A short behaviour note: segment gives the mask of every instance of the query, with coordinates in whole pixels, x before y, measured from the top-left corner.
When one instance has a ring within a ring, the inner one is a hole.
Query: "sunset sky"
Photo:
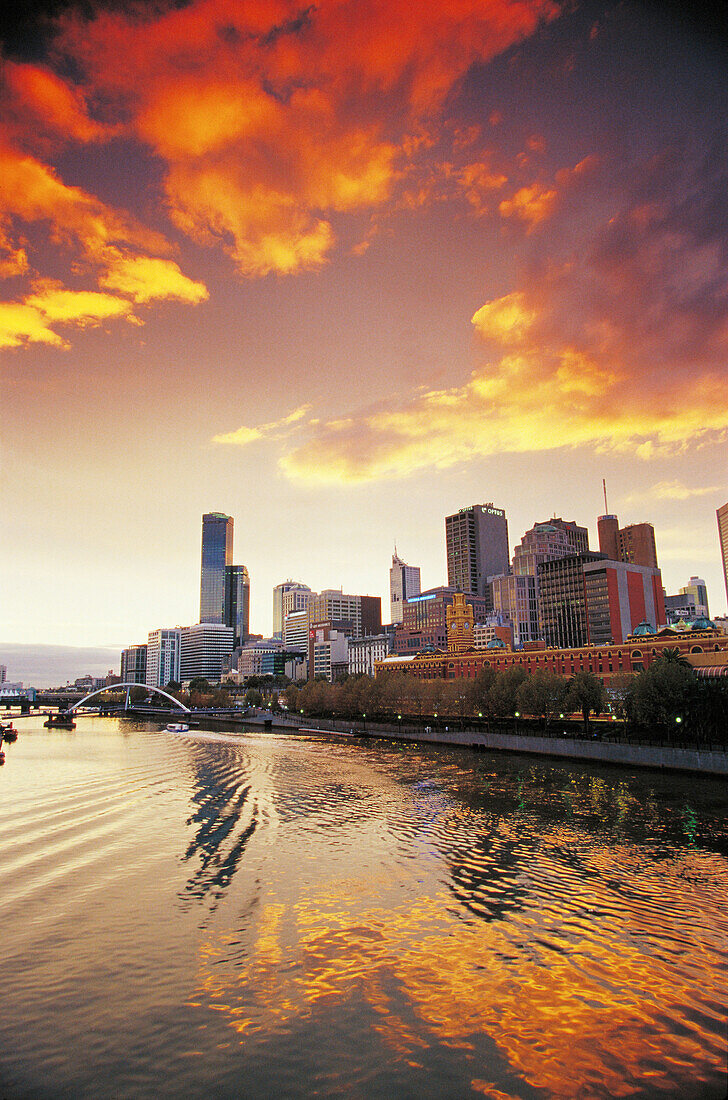
[[[596,548],[596,517],[603,512],[602,477],[621,523],[651,521],[668,594],[698,574],[707,580],[712,615],[727,611],[714,510],[728,499],[728,50],[720,28],[671,5],[540,0],[317,0],[195,0],[189,3],[22,5],[25,23],[4,21],[0,89],[0,413],[1,453],[0,642],[119,647],[144,640],[149,630],[198,618],[201,514],[220,510],[235,517],[235,560],[251,571],[251,629],[270,633],[273,585],[291,576],[312,586],[381,595],[386,615],[392,549],[422,569],[423,587],[445,583],[444,515],[467,505],[492,501],[507,512],[511,549],[532,524],[555,514],[588,525]]]

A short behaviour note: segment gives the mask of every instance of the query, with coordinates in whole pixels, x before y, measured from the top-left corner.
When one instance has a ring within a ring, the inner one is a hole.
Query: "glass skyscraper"
[[[250,586],[248,570],[244,565],[227,565],[225,569],[225,584],[224,617],[225,625],[234,629],[234,648],[245,644],[249,635],[249,604]]]
[[[233,546],[233,518],[222,513],[209,513],[202,516],[201,578],[200,595],[200,623],[224,623],[225,599],[225,567],[232,564]]]

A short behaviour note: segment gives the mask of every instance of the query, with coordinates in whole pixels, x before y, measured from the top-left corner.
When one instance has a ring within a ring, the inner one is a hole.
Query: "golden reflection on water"
[[[685,1012],[686,992],[678,972],[650,944],[656,930],[643,927],[638,898],[604,915],[605,894],[580,877],[577,904],[567,917],[542,902],[508,915],[508,919],[477,922],[453,919],[451,894],[444,889],[417,902],[390,908],[357,906],[357,882],[342,881],[289,906],[264,903],[242,957],[230,949],[242,941],[239,930],[210,934],[201,950],[198,988],[193,1001],[223,1015],[241,1037],[284,1027],[325,1007],[329,1015],[354,997],[372,1011],[372,1029],[387,1049],[406,1065],[421,1066],[422,1051],[437,1042],[471,1053],[474,1090],[495,1098],[508,1095],[484,1078],[474,1053],[484,1035],[525,1082],[559,1097],[580,1095],[629,1096],[648,1078],[654,1088],[671,1088],[673,1071],[695,1064],[721,1066],[722,1054],[715,1039],[720,1027],[720,989],[714,991],[716,1029],[709,1034]],[[661,880],[666,910],[661,933],[667,953],[680,954],[680,883],[667,875]],[[706,984],[707,1001],[699,1006],[701,1013],[710,1012],[710,985],[714,984],[715,958],[706,959],[698,980]],[[591,851],[593,869],[612,867],[621,854],[607,848]],[[601,798],[597,781],[592,796]]]

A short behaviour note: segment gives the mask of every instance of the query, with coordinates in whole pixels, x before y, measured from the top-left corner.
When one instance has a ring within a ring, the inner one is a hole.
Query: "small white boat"
[[[176,733],[187,732],[189,729],[189,725],[182,723],[168,723],[166,727],[167,731]]]

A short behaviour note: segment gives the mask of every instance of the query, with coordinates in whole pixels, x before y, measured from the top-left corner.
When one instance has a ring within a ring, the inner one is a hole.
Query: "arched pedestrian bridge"
[[[169,693],[160,688],[132,682],[124,682],[97,689],[87,695],[68,709],[67,714],[73,714],[91,699],[106,692],[117,692],[121,689],[126,689],[126,696],[124,710],[128,710],[130,705],[130,692],[132,688],[141,688],[148,693],[154,693],[164,697],[185,713],[191,713],[190,709]]]

